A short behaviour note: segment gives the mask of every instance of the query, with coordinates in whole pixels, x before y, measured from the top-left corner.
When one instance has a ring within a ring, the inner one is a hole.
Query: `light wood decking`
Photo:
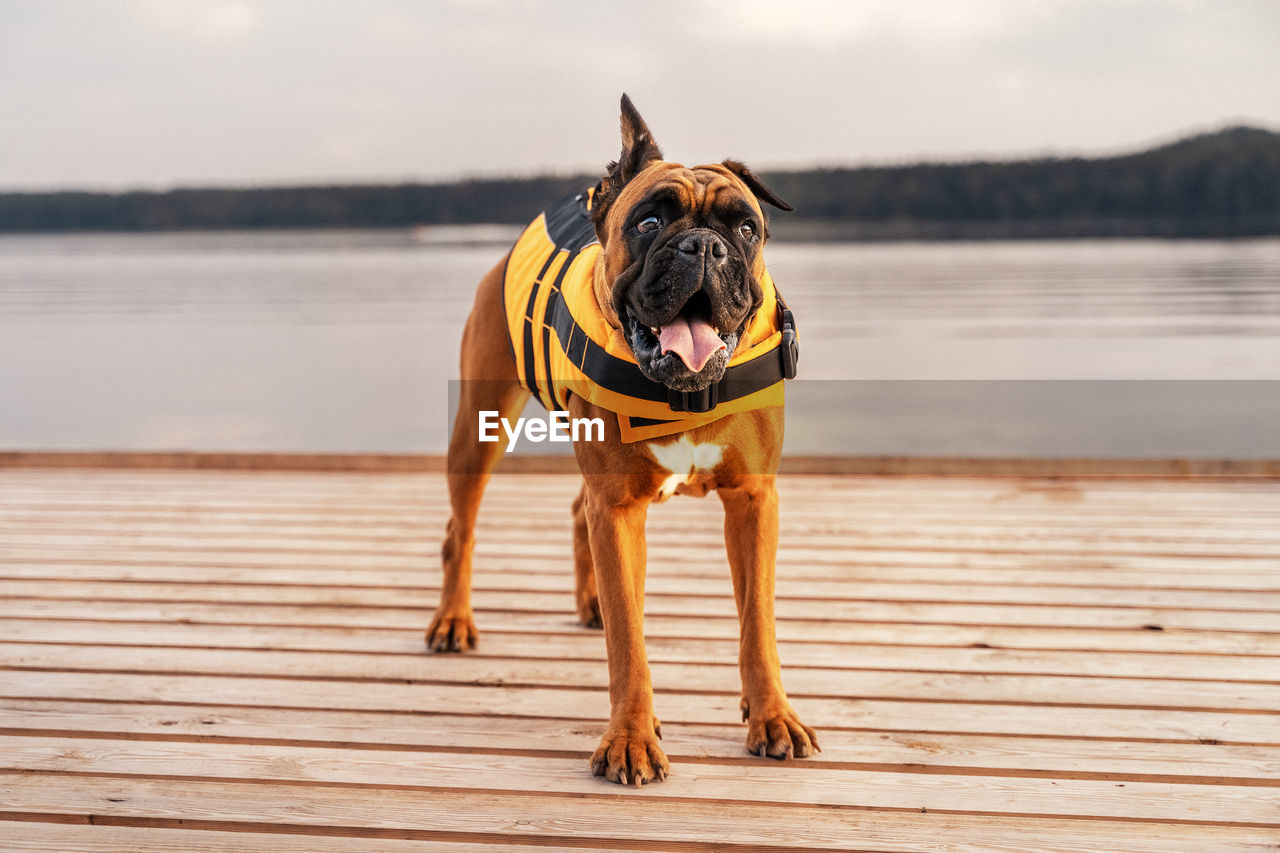
[[[747,756],[737,708],[736,626],[716,500],[678,498],[651,511],[648,646],[672,778],[636,791],[591,777],[586,762],[608,715],[602,636],[573,624],[568,508],[577,480],[565,475],[497,475],[485,504],[476,559],[480,650],[467,655],[425,655],[421,637],[434,605],[446,505],[441,474],[0,469],[0,851],[500,851],[528,845],[547,850],[991,850],[1202,851],[1277,850],[1280,831],[1280,482],[1259,481],[789,476],[785,478],[777,612],[785,681],[797,710],[821,732],[822,755],[786,764]]]

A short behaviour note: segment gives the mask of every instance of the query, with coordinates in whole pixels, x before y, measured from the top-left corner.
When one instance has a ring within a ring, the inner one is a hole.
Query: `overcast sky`
[[[0,188],[118,187],[432,179],[491,174],[596,171],[617,153],[617,96],[629,91],[671,159],[700,163],[733,155],[763,168],[1065,153],[1111,153],[1237,122],[1280,128],[1280,0],[675,0],[498,2],[494,0],[333,2],[322,0],[0,0]]]

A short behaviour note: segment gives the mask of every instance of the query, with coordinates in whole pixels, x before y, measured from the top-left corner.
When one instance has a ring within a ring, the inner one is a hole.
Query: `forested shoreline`
[[[1102,158],[1049,158],[765,172],[762,178],[798,211],[774,221],[786,231],[836,239],[1098,236],[1223,237],[1280,234],[1280,133],[1239,126],[1128,155]],[[0,193],[0,232],[139,231],[343,228],[399,228],[419,226],[526,222],[551,201],[595,181],[595,175],[465,180],[459,182],[241,188],[198,188],[110,193],[77,191]]]

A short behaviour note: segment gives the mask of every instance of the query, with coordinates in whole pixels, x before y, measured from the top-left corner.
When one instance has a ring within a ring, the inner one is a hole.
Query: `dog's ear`
[[[722,164],[741,179],[752,192],[759,201],[764,202],[784,211],[794,211],[793,207],[781,199],[771,190],[742,162],[730,159],[725,159]]]
[[[662,159],[662,153],[645,122],[628,96],[624,93],[621,98],[621,126],[622,150],[619,159],[606,167],[607,173],[597,185],[593,196],[592,212],[598,233],[606,211],[627,183],[651,163]]]

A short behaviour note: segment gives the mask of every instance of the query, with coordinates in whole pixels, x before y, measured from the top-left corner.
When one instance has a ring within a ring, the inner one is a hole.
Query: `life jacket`
[[[622,441],[628,443],[684,432],[736,413],[784,404],[783,380],[794,377],[798,352],[794,322],[767,272],[759,278],[764,300],[742,336],[751,346],[732,355],[722,380],[697,393],[678,392],[643,375],[621,331],[609,325],[599,307],[593,288],[593,275],[601,249],[590,216],[591,191],[569,197],[537,217],[524,231],[509,254],[503,276],[504,298],[510,340],[521,386],[533,394],[548,411],[567,409],[569,395],[575,394],[618,416]]]

